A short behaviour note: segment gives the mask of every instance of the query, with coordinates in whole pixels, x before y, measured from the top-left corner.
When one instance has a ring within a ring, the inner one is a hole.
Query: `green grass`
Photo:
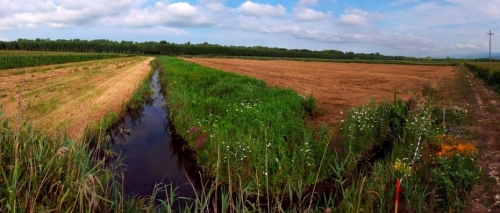
[[[0,50],[0,57],[3,56],[20,56],[47,55],[81,55],[88,54],[90,53],[86,53],[68,52],[58,52],[40,51],[23,51],[5,50]]]
[[[51,98],[51,99],[43,101],[40,101],[36,103],[31,106],[28,106],[28,110],[32,111],[38,114],[43,115],[49,111],[57,107],[58,106],[58,102],[55,98]]]
[[[0,70],[3,69],[21,68],[26,67],[45,65],[54,64],[60,64],[73,62],[90,61],[103,59],[107,59],[120,57],[123,55],[117,54],[67,54],[63,53],[61,54],[42,54],[36,55],[30,54],[22,55],[24,54],[4,55],[0,55]]]
[[[171,118],[176,127],[177,132],[198,152],[198,161],[207,173],[223,182],[231,185],[234,189],[243,188],[256,193],[261,193],[267,190],[282,192],[288,180],[293,182],[302,181],[306,184],[311,184],[315,182],[320,163],[327,141],[327,130],[317,130],[307,125],[305,118],[311,115],[315,109],[314,101],[300,96],[295,92],[290,90],[269,87],[262,81],[234,74],[222,72],[170,57],[163,57],[162,61],[167,71],[161,73],[161,80],[164,85]],[[296,174],[291,179],[289,174]],[[334,155],[329,151],[327,155]],[[321,172],[323,177],[326,172]]]
[[[228,187],[228,191],[239,193],[242,200],[247,195],[263,196],[269,203],[261,209],[274,208],[289,211],[316,210],[329,208],[338,212],[394,212],[395,179],[403,179],[404,193],[400,208],[412,212],[423,212],[462,208],[461,201],[470,185],[457,184],[455,189],[443,183],[456,176],[439,175],[443,179],[428,179],[439,176],[429,171],[438,171],[454,159],[440,157],[438,162],[437,153],[441,142],[437,139],[444,131],[439,120],[432,113],[437,111],[432,99],[433,95],[406,103],[399,99],[378,104],[372,103],[351,109],[339,129],[331,131],[309,126],[306,119],[313,114],[308,106],[314,106],[313,98],[304,98],[292,91],[267,86],[264,82],[254,79],[208,68],[174,58],[164,57],[162,61],[166,71],[162,72],[161,79],[164,86],[171,117],[177,131],[198,154],[198,162],[216,183]],[[460,107],[449,107],[447,117],[447,128],[464,125],[465,115]],[[468,167],[459,167],[454,170],[460,174],[472,174],[469,176],[459,176],[461,183],[474,183],[478,172],[473,161]],[[319,189],[315,195],[311,194],[316,184],[333,183],[333,188]],[[324,197],[328,201],[326,206],[312,201]],[[296,200],[289,206],[284,208],[289,199]],[[248,208],[238,207],[243,211]],[[238,203],[230,199],[230,203]]]

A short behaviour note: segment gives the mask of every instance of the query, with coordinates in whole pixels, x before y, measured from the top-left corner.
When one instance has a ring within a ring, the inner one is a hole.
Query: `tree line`
[[[113,41],[105,39],[90,40],[72,39],[59,39],[55,40],[38,38],[33,40],[27,39],[20,39],[13,41],[0,41],[0,50],[48,51],[60,52],[109,53],[146,55],[193,55],[216,56],[236,56],[259,57],[307,58],[330,59],[349,59],[372,60],[422,60],[421,58],[417,58],[401,56],[393,56],[383,55],[379,53],[364,53],[344,52],[337,50],[326,50],[318,51],[303,49],[289,49],[273,47],[255,46],[250,47],[242,46],[226,46],[215,44],[204,43],[196,44],[189,42],[183,44],[171,43],[163,40],[159,42],[151,41],[144,42],[122,41]]]

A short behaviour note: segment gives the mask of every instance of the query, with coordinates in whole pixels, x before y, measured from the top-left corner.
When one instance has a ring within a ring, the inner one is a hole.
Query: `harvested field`
[[[416,91],[420,91],[426,86],[431,86],[438,88],[450,80],[456,78],[458,67],[448,66],[398,65],[380,64],[340,63],[291,61],[231,59],[205,58],[184,58],[184,60],[194,62],[201,65],[254,77],[263,80],[270,85],[294,89],[305,96],[312,95],[316,98],[318,106],[325,113],[314,120],[314,122],[324,122],[330,124],[336,123],[343,117],[342,112],[346,112],[350,107],[364,104],[371,100],[380,101],[393,98],[394,92],[397,92],[399,97],[406,99],[414,95]]]
[[[6,70],[0,71],[0,106],[10,120],[16,120],[17,116],[22,115],[22,120],[28,120],[33,123],[34,127],[54,136],[57,129],[66,129],[69,137],[80,138],[86,125],[92,122],[98,121],[109,112],[118,113],[124,102],[128,100],[137,85],[146,77],[150,70],[149,62],[153,59],[149,57],[128,57],[113,59],[43,66]]]

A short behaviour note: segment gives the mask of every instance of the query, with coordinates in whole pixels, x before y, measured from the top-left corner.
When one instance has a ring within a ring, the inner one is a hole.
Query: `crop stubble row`
[[[84,129],[87,124],[98,121],[108,112],[119,113],[121,106],[130,96],[140,81],[146,77],[150,70],[149,62],[153,58],[139,57],[133,58],[123,58],[65,64],[6,70],[0,71],[0,106],[7,116],[13,119],[21,112],[24,119],[28,119],[35,127],[48,133],[54,135],[57,129],[67,129],[68,136],[77,138],[81,137]],[[21,100],[21,110],[19,106],[19,100]]]

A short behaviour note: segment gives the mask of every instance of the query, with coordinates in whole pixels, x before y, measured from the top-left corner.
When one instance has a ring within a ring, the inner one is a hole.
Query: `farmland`
[[[363,105],[371,100],[380,101],[391,99],[396,91],[399,97],[406,99],[413,96],[427,86],[438,86],[454,79],[457,73],[457,67],[447,66],[420,66],[373,64],[304,62],[292,61],[269,61],[233,59],[199,58],[183,58],[185,60],[197,63],[201,65],[249,76],[264,80],[270,85],[293,89],[305,96],[313,95],[317,102],[318,106],[325,114],[314,119],[318,123],[322,122],[331,123],[340,121],[344,116],[340,112],[347,112],[350,107]]]
[[[22,68],[32,66],[36,66],[54,64],[58,64],[74,62],[88,61],[121,57],[123,55],[115,54],[103,54],[89,53],[85,54],[81,53],[66,54],[62,53],[50,53],[15,51],[17,52],[0,51],[0,69]]]
[[[419,67],[403,66],[397,67],[402,73],[393,74],[393,85],[387,83],[385,89],[370,89],[370,87],[379,88],[375,82],[390,82],[383,70],[391,66],[375,69],[386,77],[361,70],[373,70],[373,65],[348,64],[352,70],[340,74],[356,73],[338,88],[346,87],[344,97],[352,95],[358,98],[344,104],[336,113],[342,118],[337,128],[313,127],[300,120],[313,118],[324,109],[315,107],[315,95],[312,88],[324,79],[333,85],[333,78],[327,76],[317,77],[309,83],[300,83],[317,71],[313,63],[292,63],[286,67],[273,62],[241,61],[249,76],[262,70],[270,76],[265,82],[232,74],[171,58],[162,58],[166,70],[161,83],[167,87],[167,100],[175,128],[198,154],[198,162],[212,178],[216,179],[215,188],[221,183],[230,194],[235,193],[240,197],[229,201],[229,206],[242,205],[233,208],[252,210],[241,204],[254,194],[267,196],[265,206],[269,209],[310,209],[314,199],[321,200],[313,209],[320,210],[332,208],[338,212],[352,212],[364,209],[370,212],[392,212],[396,206],[392,204],[397,186],[393,184],[395,180],[405,180],[402,186],[405,190],[403,210],[411,212],[424,212],[463,208],[464,196],[478,179],[480,171],[475,165],[477,151],[471,141],[459,139],[465,136],[461,131],[446,135],[450,129],[464,128],[467,110],[463,106],[441,105],[434,99],[437,92],[445,92],[455,85],[455,80],[465,75],[456,67]],[[290,82],[299,82],[304,95],[298,96],[285,89],[270,87],[264,82],[288,88],[294,88]],[[393,90],[400,91],[402,97],[414,97],[407,102],[397,97],[390,98]],[[307,76],[292,71],[302,66]],[[376,79],[376,81],[358,76],[362,73]],[[332,115],[325,112],[326,117],[333,121],[337,115]],[[220,64],[229,64],[235,60],[221,60]],[[388,93],[386,99],[373,93]],[[349,104],[357,106],[345,111]],[[364,104],[372,98],[378,101]],[[318,95],[318,102],[326,99]],[[276,79],[284,79],[280,85]],[[321,66],[335,66],[329,63]],[[224,66],[224,70],[234,70]],[[259,209],[260,204],[252,207]],[[441,111],[448,111],[445,116]],[[322,93],[335,92],[331,90]]]
[[[142,57],[131,57],[82,62],[2,70],[0,74],[0,105],[8,118],[14,118],[19,115],[33,123],[34,127],[52,135],[58,131],[66,130],[69,136],[78,138],[82,136],[83,130],[89,123],[98,121],[108,112],[119,113],[122,105],[130,96],[139,83],[150,72],[149,62],[152,58]]]
[[[494,90],[500,92],[500,63],[496,62],[492,63],[490,67],[490,64],[486,62],[481,62],[479,63],[465,63],[468,69],[472,72],[478,77],[484,80],[488,85],[492,86]]]
[[[177,132],[197,154],[197,162],[202,169],[206,188],[183,211],[212,209],[216,210],[299,212],[308,211],[359,212],[394,212],[394,197],[401,200],[400,211],[422,212],[462,210],[465,195],[477,180],[480,172],[475,165],[478,150],[464,136],[465,132],[450,132],[466,125],[467,109],[435,98],[442,97],[464,77],[464,71],[457,67],[359,64],[283,61],[255,61],[235,59],[187,59],[208,66],[203,66],[172,57],[160,57],[153,62],[154,69],[160,70],[160,79],[169,109],[169,116]],[[0,211],[12,208],[22,211],[111,211],[132,212],[172,210],[172,200],[183,199],[172,196],[155,204],[146,198],[127,199],[120,190],[120,183],[114,182],[114,168],[103,167],[104,161],[96,160],[86,152],[95,148],[84,145],[90,141],[82,138],[85,126],[100,120],[107,124],[117,119],[106,120],[110,112],[120,116],[124,109],[123,104],[131,98],[147,97],[136,92],[144,89],[144,83],[137,87],[149,75],[151,57],[129,57],[2,70],[0,74],[0,105],[10,123],[2,120],[3,127],[0,139],[2,166],[0,172],[5,178],[0,180],[0,195],[7,198],[0,201]],[[31,122],[36,130],[47,133],[52,137],[46,137],[27,126],[19,124],[19,120]],[[105,149],[108,140],[104,130],[100,129],[98,139]],[[400,180],[404,193],[396,197],[396,180]],[[63,136],[65,132],[77,141],[69,140]],[[209,202],[221,202],[212,206]],[[78,165],[78,169],[68,169]]]

